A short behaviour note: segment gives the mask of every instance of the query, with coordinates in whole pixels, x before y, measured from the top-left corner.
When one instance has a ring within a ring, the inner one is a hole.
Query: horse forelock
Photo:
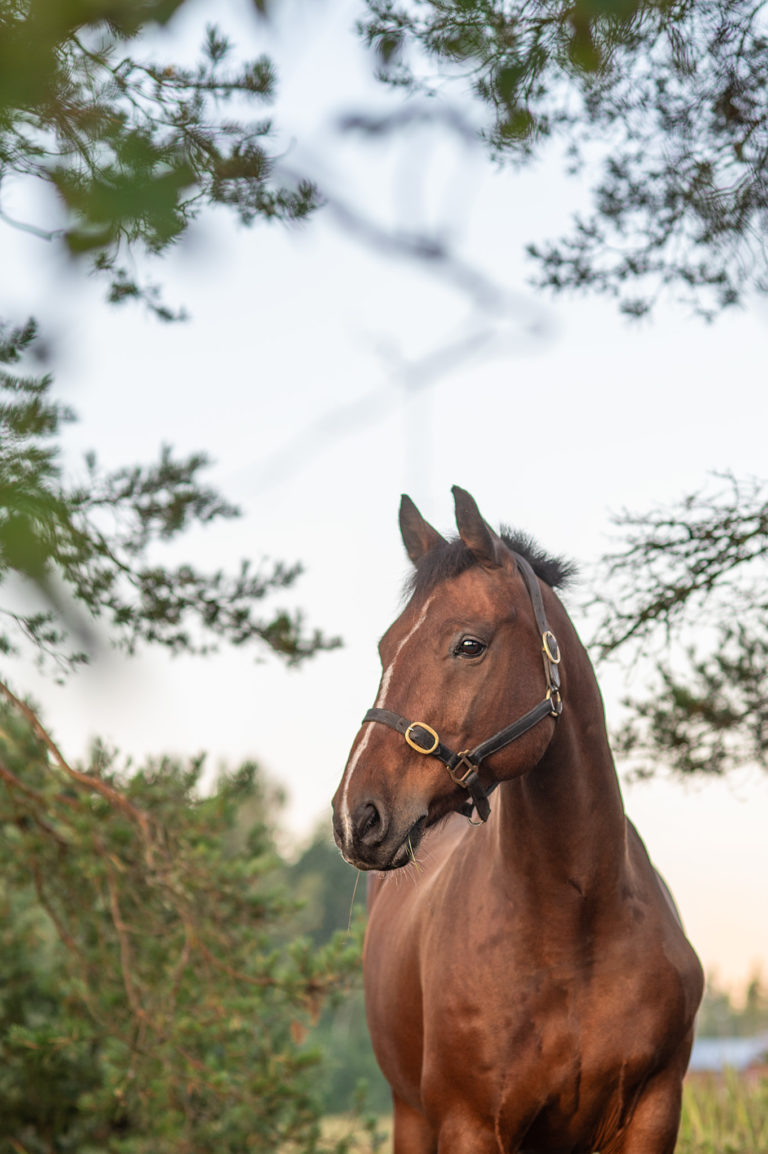
[[[410,596],[425,596],[441,583],[458,576],[479,563],[460,537],[456,536],[435,547],[421,557],[406,582],[406,593]],[[576,565],[562,557],[555,557],[545,552],[530,535],[502,526],[500,535],[507,547],[527,560],[539,578],[552,588],[564,588],[576,574]]]

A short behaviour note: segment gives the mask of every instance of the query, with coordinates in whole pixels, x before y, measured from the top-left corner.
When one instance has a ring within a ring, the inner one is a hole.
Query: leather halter
[[[442,761],[453,781],[468,791],[472,800],[458,811],[470,817],[473,807],[482,823],[486,821],[490,813],[489,795],[499,782],[494,782],[486,789],[479,780],[479,769],[484,760],[513,742],[548,716],[558,718],[562,712],[563,705],[560,690],[559,664],[561,655],[556,638],[548,626],[541,592],[536,575],[526,558],[514,553],[515,560],[528,590],[542,643],[542,657],[547,688],[545,698],[517,720],[470,750],[456,753],[442,743],[436,731],[424,722],[413,722],[390,710],[374,707],[366,712],[363,722],[380,722],[394,729],[403,735],[408,745],[418,753],[436,757]]]

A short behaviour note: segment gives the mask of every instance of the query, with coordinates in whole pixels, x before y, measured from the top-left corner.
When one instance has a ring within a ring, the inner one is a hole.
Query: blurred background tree
[[[681,775],[701,774],[720,775],[742,765],[768,769],[768,600],[765,593],[768,574],[768,499],[763,481],[726,476],[712,477],[706,487],[667,507],[640,514],[625,512],[616,518],[621,544],[604,558],[596,605],[602,617],[597,639],[603,656],[617,654],[632,661],[642,657],[650,668],[645,689],[624,703],[628,713],[618,736],[618,748],[637,776],[651,776],[664,766]]]
[[[318,1080],[327,1112],[337,1114],[349,1109],[349,1105],[362,1094],[367,1107],[381,1115],[391,1109],[391,1092],[375,1060],[367,1029],[362,985],[359,981],[345,991],[343,998],[329,1003],[321,1012],[314,1037],[326,1056]],[[329,826],[323,822],[297,860],[289,867],[288,876],[292,892],[302,904],[297,923],[299,929],[320,947],[327,947],[337,934],[359,927],[364,922],[367,881],[363,875],[353,872],[340,856],[334,844]]]
[[[731,994],[720,986],[715,976],[708,977],[703,1001],[697,1017],[697,1034],[702,1037],[753,1037],[768,1030],[768,989],[761,971],[757,969],[752,972],[748,982],[743,1000],[735,1004]]]
[[[253,763],[219,775],[214,790],[199,792],[202,759],[187,765],[165,758],[128,771],[103,749],[94,750],[95,774],[69,768],[28,709],[10,702],[0,709],[0,839],[4,864],[0,888],[4,982],[0,1000],[0,1150],[41,1152],[95,1149],[127,1152],[202,1149],[276,1151],[289,1142],[302,1151],[337,1147],[322,1144],[319,1120],[325,1109],[318,1072],[319,1050],[306,1034],[327,996],[343,988],[359,957],[356,935],[337,934],[322,945],[290,932],[298,905],[285,887],[285,871],[274,838],[277,796]]]

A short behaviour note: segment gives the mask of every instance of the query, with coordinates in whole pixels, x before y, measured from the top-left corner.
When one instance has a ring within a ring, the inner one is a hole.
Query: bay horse
[[[700,964],[682,929],[673,902],[624,810],[605,725],[601,696],[588,656],[554,590],[568,568],[546,556],[526,538],[492,531],[469,493],[454,486],[458,539],[445,540],[404,496],[399,514],[403,541],[414,566],[409,602],[380,642],[383,673],[375,705],[365,716],[333,802],[335,838],[346,861],[371,875],[364,967],[367,1018],[375,1054],[393,1092],[395,1154],[594,1154],[672,1154],[679,1125],[682,1088],[703,981]]]

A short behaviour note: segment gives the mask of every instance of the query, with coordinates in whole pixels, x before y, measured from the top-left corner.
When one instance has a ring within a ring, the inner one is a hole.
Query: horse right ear
[[[422,516],[413,502],[407,495],[403,494],[401,500],[399,515],[400,530],[406,550],[411,561],[415,564],[428,552],[437,546],[446,543],[444,539]]]
[[[461,539],[473,555],[479,564],[487,568],[496,568],[502,563],[501,558],[504,552],[503,545],[500,539],[483,518],[474,499],[469,493],[458,486],[454,485],[452,491],[454,496],[457,525]]]

